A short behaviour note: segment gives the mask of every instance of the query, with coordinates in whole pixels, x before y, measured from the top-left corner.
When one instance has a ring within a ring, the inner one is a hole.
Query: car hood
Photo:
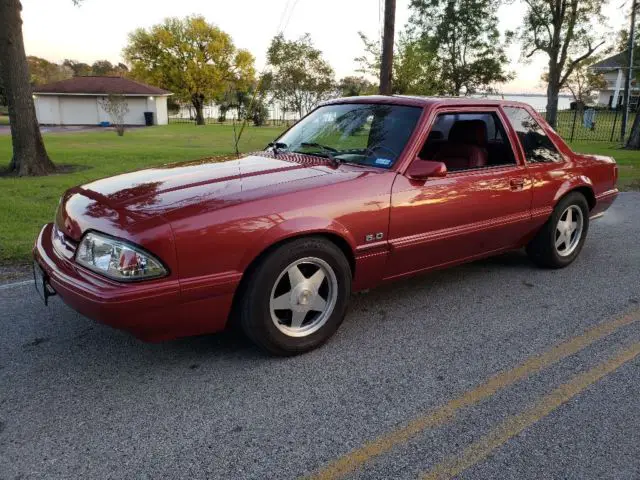
[[[342,165],[339,169],[324,159],[306,155],[283,153],[276,156],[269,152],[259,152],[235,160],[205,159],[197,161],[165,165],[98,180],[69,190],[63,198],[57,221],[61,229],[64,224],[66,233],[73,238],[79,238],[85,230],[100,222],[99,217],[115,217],[120,224],[138,223],[146,219],[166,214],[182,207],[200,205],[204,210],[211,211],[245,201],[349,179],[378,169]],[[69,227],[76,224],[79,228]]]

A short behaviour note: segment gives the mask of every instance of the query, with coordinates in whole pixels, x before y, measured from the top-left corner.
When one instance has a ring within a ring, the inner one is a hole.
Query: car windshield
[[[422,112],[422,108],[405,106],[380,104],[334,104],[320,107],[304,118],[281,137],[275,145],[277,149],[326,157],[342,162],[349,162],[385,168],[391,168],[402,152],[417,123]]]

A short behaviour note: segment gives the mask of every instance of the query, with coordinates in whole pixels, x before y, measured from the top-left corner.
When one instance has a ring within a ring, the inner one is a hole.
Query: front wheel
[[[309,237],[285,243],[264,257],[250,275],[241,299],[240,312],[240,322],[245,333],[252,341],[272,354],[281,355],[291,355],[306,352],[325,342],[338,328],[344,317],[351,289],[351,270],[348,262],[341,250],[333,243],[321,237]]]
[[[585,241],[589,226],[589,209],[585,196],[578,192],[572,192],[563,198],[557,205],[549,219],[527,246],[526,250],[530,258],[538,265],[549,268],[562,268],[572,263],[579,254]]]

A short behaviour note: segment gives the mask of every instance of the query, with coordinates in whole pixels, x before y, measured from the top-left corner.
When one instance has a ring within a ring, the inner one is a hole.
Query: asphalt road
[[[77,315],[56,299],[45,309],[28,284],[0,288],[0,479],[205,478],[284,479],[313,475],[322,478],[445,478],[458,475],[463,479],[640,478],[640,194],[624,193],[605,217],[593,223],[583,253],[571,267],[558,271],[539,270],[518,252],[406,281],[356,296],[342,329],[323,349],[290,360],[265,357],[241,338],[228,333],[159,344],[146,344]]]

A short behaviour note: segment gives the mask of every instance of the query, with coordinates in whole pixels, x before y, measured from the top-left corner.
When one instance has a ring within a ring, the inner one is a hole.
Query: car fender
[[[335,235],[343,239],[349,246],[354,253],[357,245],[353,235],[343,224],[333,219],[318,217],[298,217],[289,219],[275,225],[267,230],[254,245],[256,245],[247,251],[243,257],[242,266],[243,270],[262,253],[274,245],[285,240],[302,236],[317,234],[326,234]]]
[[[572,191],[578,188],[589,188],[593,193],[594,191],[593,183],[591,179],[584,175],[577,175],[568,179],[562,183],[556,192],[553,203],[555,207],[560,200],[562,198],[567,194]]]

